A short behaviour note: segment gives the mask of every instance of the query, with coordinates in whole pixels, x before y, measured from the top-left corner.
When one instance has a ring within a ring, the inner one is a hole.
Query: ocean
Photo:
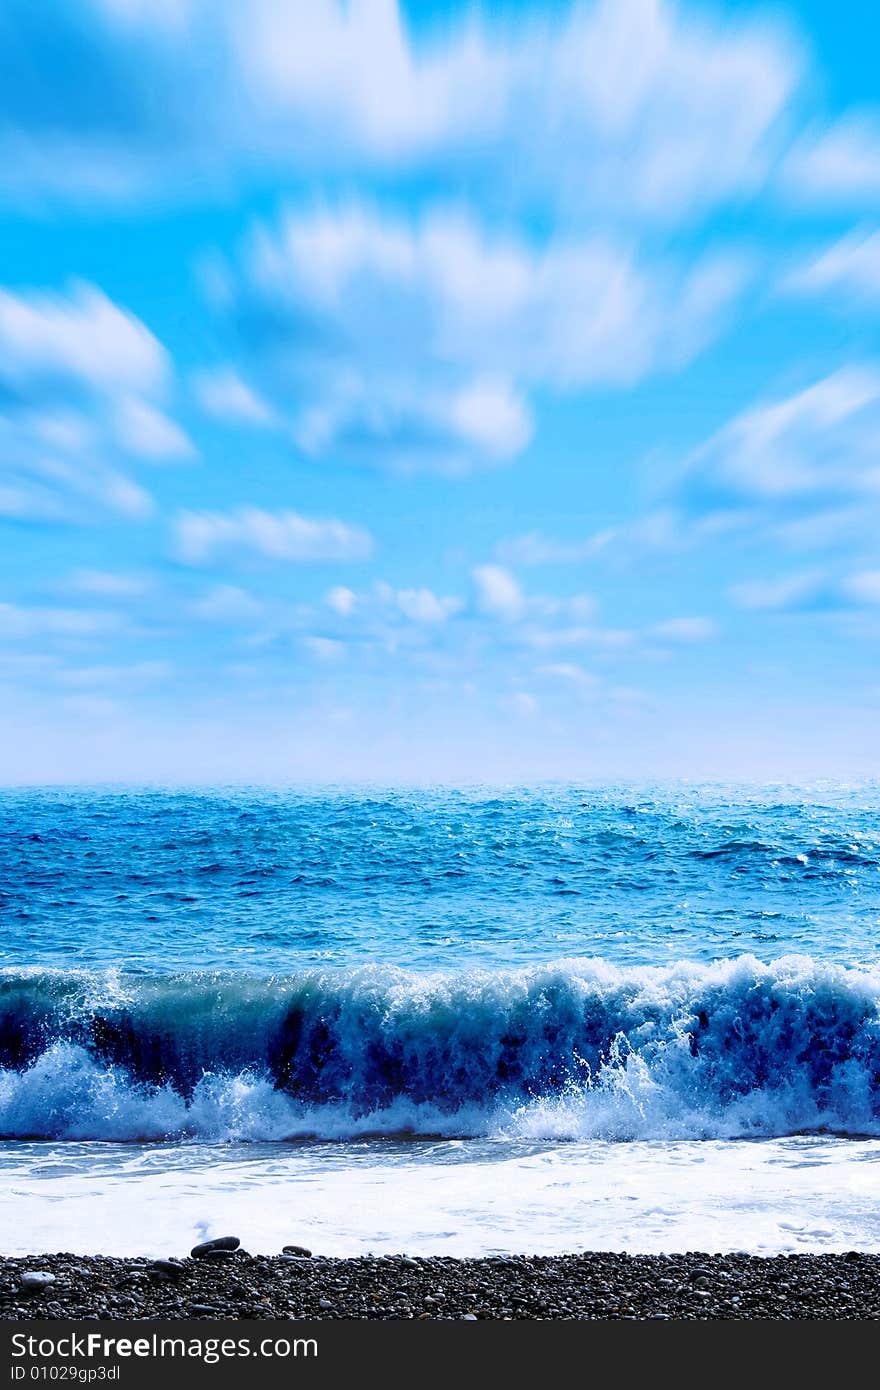
[[[645,787],[431,790],[8,790],[0,793],[0,1209],[5,1253],[179,1254],[204,1235],[235,1233],[251,1251],[269,1253],[292,1241],[326,1254],[730,1250],[880,1250],[880,786]]]

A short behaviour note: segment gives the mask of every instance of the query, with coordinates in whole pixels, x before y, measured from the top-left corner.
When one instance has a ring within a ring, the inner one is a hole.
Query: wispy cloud
[[[862,113],[852,113],[834,122],[806,133],[790,152],[784,171],[784,180],[789,191],[801,200],[823,206],[863,206],[867,203],[874,205],[880,193],[880,112],[869,111]]]
[[[731,596],[741,607],[783,613],[837,612],[872,608],[880,604],[880,570],[874,569],[844,573],[814,569],[773,579],[744,582],[731,587]]]
[[[132,458],[160,459],[189,456],[194,452],[190,441],[157,403],[167,391],[171,376],[170,356],[143,323],[92,286],[74,282],[65,293],[0,290],[0,442],[5,462],[0,484],[0,514],[22,519],[82,521],[113,513],[134,518],[148,516],[152,503],[147,491],[124,471]]]
[[[847,310],[851,311],[854,303],[864,298],[871,302],[880,296],[880,232],[867,233],[860,231],[849,234],[814,259],[801,266],[788,277],[784,287],[792,292],[805,294],[820,293],[831,290],[842,291],[846,294]]]
[[[17,293],[0,289],[0,377],[8,387],[25,390],[36,383],[58,382],[62,390],[65,385],[77,385],[109,394],[152,391],[163,385],[169,370],[168,355],[147,328],[133,315],[115,305],[97,287],[75,282],[66,295],[38,291]]]
[[[315,661],[324,664],[335,664],[343,660],[346,654],[346,644],[338,639],[322,636],[308,635],[302,639],[304,648]]]
[[[433,625],[445,623],[449,618],[464,607],[462,600],[451,596],[439,596],[427,587],[396,589],[386,584],[379,584],[376,589],[383,602],[393,605],[402,615],[414,623]]]
[[[880,570],[874,569],[849,575],[842,582],[842,592],[855,603],[869,606],[880,605]]]
[[[530,718],[538,714],[540,708],[538,699],[530,691],[518,690],[508,694],[502,695],[499,700],[499,706],[504,710],[516,716]]]
[[[275,561],[294,562],[362,560],[369,557],[373,548],[372,538],[365,529],[333,518],[321,519],[310,518],[292,511],[270,512],[246,505],[233,512],[182,512],[174,524],[176,554],[185,563],[195,565],[208,564],[220,557],[226,560],[258,557]]]
[[[441,168],[518,197],[590,208],[606,206],[669,221],[759,187],[771,164],[780,122],[796,88],[801,61],[789,37],[763,23],[714,20],[692,7],[649,0],[606,0],[549,11],[526,5],[514,20],[466,11],[429,37],[413,33],[396,0],[344,4],[337,0],[253,0],[245,9],[235,0],[165,0],[152,6],[124,0],[44,0],[40,29],[33,28],[28,0],[10,0],[5,17],[11,73],[30,74],[4,83],[0,167],[7,194],[24,198],[129,200],[196,184],[221,190],[259,167],[301,172]],[[19,69],[13,55],[23,45],[31,61]]]
[[[794,395],[748,410],[728,424],[689,460],[688,481],[694,488],[741,498],[778,499],[814,494],[839,495],[880,492],[880,368],[868,365],[845,367]]]
[[[410,221],[351,202],[335,209],[287,211],[276,225],[256,228],[235,268],[228,268],[215,299],[227,330],[236,339],[244,376],[256,382],[275,413],[302,449],[402,467],[458,471],[511,457],[528,445],[533,428],[529,393],[541,385],[564,391],[592,385],[624,385],[688,359],[716,332],[747,278],[743,260],[720,255],[683,267],[655,259],[649,270],[629,246],[604,236],[583,236],[534,245],[523,238],[486,231],[469,211],[436,209]]]
[[[718,630],[715,622],[704,617],[687,616],[667,619],[653,625],[649,630],[651,636],[662,641],[677,644],[688,644],[705,642],[716,636]]]
[[[738,605],[750,609],[772,611],[786,611],[813,606],[825,587],[825,578],[823,574],[812,571],[780,577],[776,579],[747,581],[733,585],[730,590],[731,596]]]
[[[537,668],[536,674],[551,680],[564,682],[585,689],[594,689],[599,683],[598,677],[577,664],[569,662],[558,662],[545,664]]]
[[[358,595],[351,589],[346,586],[337,585],[330,590],[326,597],[327,604],[338,616],[348,617],[355,611],[358,605]]]
[[[167,680],[172,674],[173,669],[169,662],[161,660],[135,662],[128,664],[99,664],[83,667],[66,667],[55,671],[54,679],[60,684],[68,687],[105,689],[109,686],[136,689]]]
[[[160,461],[193,458],[196,452],[194,445],[182,429],[162,411],[149,402],[129,397],[121,400],[113,409],[110,428],[119,445],[127,454],[149,460]]]
[[[639,557],[648,552],[685,548],[689,542],[681,515],[675,508],[665,507],[614,526],[606,526],[581,540],[563,540],[534,532],[500,541],[496,547],[498,558],[507,564],[529,566],[552,565],[575,565],[606,558]],[[716,530],[711,518],[704,518],[702,524],[706,529]]]
[[[35,606],[0,603],[0,637],[14,639],[45,635],[62,638],[88,638],[107,633],[119,628],[122,622],[118,613],[96,610]]]
[[[0,406],[0,446],[3,452],[4,471],[0,480],[0,516],[18,520],[82,523],[114,515],[141,521],[153,512],[152,494],[108,459],[108,451],[102,447],[100,435],[80,416],[12,411],[5,415]]]
[[[196,398],[206,414],[225,423],[262,427],[270,426],[275,420],[274,412],[250,385],[233,369],[229,366],[212,369],[206,369],[194,374],[192,385]]]
[[[500,541],[496,547],[497,557],[505,564],[528,566],[577,564],[592,559],[602,549],[602,537],[598,534],[579,541],[565,541],[547,536],[539,532],[533,532]]]
[[[263,615],[264,606],[246,591],[235,585],[221,584],[213,587],[199,598],[191,602],[189,610],[195,617],[212,622],[237,624],[241,623],[252,624]]]
[[[636,634],[630,630],[600,627],[593,625],[562,625],[550,628],[529,627],[523,631],[522,639],[525,644],[539,651],[585,647],[607,652],[619,652],[632,647],[636,641]]]
[[[510,572],[501,566],[488,564],[476,567],[473,572],[473,580],[476,588],[477,604],[481,612],[507,620],[515,620],[522,616],[525,608],[525,599],[519,582]]]
[[[153,582],[149,577],[113,571],[90,569],[79,569],[68,576],[64,582],[63,587],[74,592],[98,596],[104,599],[113,599],[122,600],[139,597],[149,592]]]

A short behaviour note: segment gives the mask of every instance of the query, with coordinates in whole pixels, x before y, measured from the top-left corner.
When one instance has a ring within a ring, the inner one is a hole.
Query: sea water
[[[255,1252],[297,1241],[327,1254],[537,1252],[598,1249],[880,1250],[880,787],[636,787],[390,791],[8,791],[0,794],[0,1220],[6,1252],[178,1253],[199,1237],[233,1231]]]

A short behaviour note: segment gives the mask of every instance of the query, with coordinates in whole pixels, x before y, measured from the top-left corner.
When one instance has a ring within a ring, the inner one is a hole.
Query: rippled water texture
[[[619,965],[662,965],[681,958],[701,962],[750,952],[765,961],[794,952],[847,965],[871,963],[880,951],[880,797],[877,786],[852,790],[828,786],[810,789],[549,790],[540,792],[216,793],[17,791],[0,794],[0,962],[6,965],[124,965],[150,970],[208,968],[287,973],[319,964],[347,966],[373,962],[424,970],[522,965],[573,956],[598,956]]]

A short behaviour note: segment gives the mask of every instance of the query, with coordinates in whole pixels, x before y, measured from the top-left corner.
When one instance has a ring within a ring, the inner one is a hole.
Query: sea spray
[[[768,965],[746,956],[718,963],[629,968],[598,960],[565,960],[527,969],[419,974],[382,966],[262,976],[233,973],[126,974],[118,971],[8,970],[0,973],[0,1135],[84,1139],[241,1139],[344,1138],[367,1134],[518,1135],[559,1138],[708,1138],[790,1134],[819,1129],[862,1134],[880,1133],[880,969],[854,970],[791,955]]]

